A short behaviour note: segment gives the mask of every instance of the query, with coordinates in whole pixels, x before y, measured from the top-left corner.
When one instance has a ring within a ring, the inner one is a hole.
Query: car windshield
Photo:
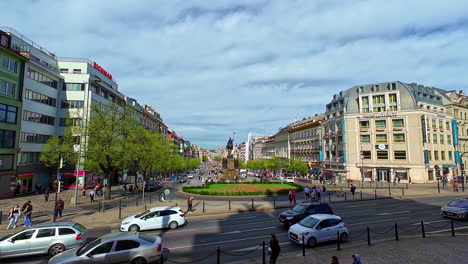
[[[299,213],[304,213],[306,211],[307,207],[306,205],[299,204],[295,206],[292,210],[293,211]]]
[[[451,202],[447,205],[455,207],[468,208],[468,200],[455,200]]]
[[[311,217],[307,217],[305,218],[299,222],[299,224],[305,227],[312,228],[319,222],[319,220],[315,218]]]
[[[153,244],[155,243],[156,239],[155,237],[141,233],[138,233],[139,239],[141,239],[150,243]]]
[[[85,231],[87,229],[82,225],[77,223],[72,226],[81,232]]]
[[[139,214],[135,215],[135,218],[139,218],[144,215],[148,214],[150,211],[151,210],[147,210]]]
[[[76,252],[77,256],[79,256],[83,255],[83,254],[91,249],[101,243],[101,239],[99,238],[95,240],[94,241],[87,245],[82,247]]]

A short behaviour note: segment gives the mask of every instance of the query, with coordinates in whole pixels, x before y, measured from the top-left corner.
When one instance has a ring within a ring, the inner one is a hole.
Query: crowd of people
[[[319,186],[315,186],[315,185],[311,188],[310,189],[308,185],[304,188],[305,199],[307,200],[316,201],[320,201],[321,199],[326,197],[327,193],[327,187],[326,189],[325,185]]]

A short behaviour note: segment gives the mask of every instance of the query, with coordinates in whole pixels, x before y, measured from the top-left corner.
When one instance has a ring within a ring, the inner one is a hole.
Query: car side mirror
[[[86,255],[88,258],[93,258],[93,255],[90,253]]]
[[[13,239],[9,239],[8,242],[15,243],[15,240]]]
[[[319,226],[318,227],[317,225],[316,230],[321,230],[323,228]]]

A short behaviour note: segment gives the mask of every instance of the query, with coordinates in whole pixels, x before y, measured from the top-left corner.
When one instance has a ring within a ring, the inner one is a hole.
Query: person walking
[[[447,186],[448,181],[447,176],[443,176],[442,183],[442,185],[443,183],[442,188],[446,188]]]
[[[95,192],[97,191],[93,190],[92,191],[91,190],[89,194],[90,200],[90,202],[93,203],[94,202]]]
[[[86,191],[85,187],[83,187],[82,192],[82,198],[85,198],[86,196]]]
[[[50,192],[49,188],[47,188],[44,193],[44,196],[45,202],[48,202],[49,198],[49,194]]]
[[[356,186],[355,187],[352,183],[351,185],[351,189],[350,190],[354,198],[355,194]]]
[[[192,213],[192,206],[194,198],[193,196],[189,196],[187,200],[188,211],[187,211],[189,214]]]
[[[458,184],[457,179],[454,178],[453,181],[452,187],[453,185],[453,190],[454,192],[458,192],[459,191],[458,188]]]
[[[292,200],[295,206],[296,204],[296,189],[293,189],[292,192]]]
[[[353,254],[352,257],[353,263],[351,264],[362,264],[361,259],[359,254]]]
[[[306,200],[310,200],[310,190],[308,186],[307,185],[304,189],[305,197]]]
[[[339,264],[339,261],[337,256],[332,256],[331,259],[331,264]]]
[[[326,199],[327,197],[327,189],[324,184],[322,187],[323,198]]]
[[[321,199],[321,190],[322,192],[320,185],[318,188],[317,186],[316,192],[318,201],[322,200]]]
[[[397,177],[394,177],[393,185],[395,186],[397,183]]]
[[[288,193],[289,202],[291,205],[292,201],[292,190],[289,190]]]
[[[311,200],[314,200],[315,202],[316,198],[316,190],[317,192],[316,186],[313,186],[311,192]]]
[[[64,201],[60,198],[59,197],[55,205],[55,207],[54,214],[55,218],[61,218],[62,216],[63,211],[64,207]]]
[[[33,207],[32,208],[32,203],[31,201],[27,201],[23,206],[22,208],[22,212],[24,215],[24,227],[26,227],[31,226],[32,222],[31,218]]]
[[[16,225],[21,214],[20,209],[18,205],[19,204],[15,204],[10,211],[8,215],[8,219],[10,219],[8,226],[7,224],[7,229],[10,229],[11,227],[16,228]]]
[[[278,241],[275,235],[273,234],[271,234],[270,245],[269,243],[270,260],[270,264],[275,264],[277,260],[280,253],[280,246]]]

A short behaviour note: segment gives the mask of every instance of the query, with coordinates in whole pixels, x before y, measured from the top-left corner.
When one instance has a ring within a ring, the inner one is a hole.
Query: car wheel
[[[340,241],[343,242],[347,242],[348,240],[348,234],[346,233],[342,233],[340,236]]]
[[[313,248],[314,247],[316,246],[317,242],[315,238],[311,237],[307,242],[307,244],[308,246]]]
[[[178,223],[174,221],[172,222],[170,222],[168,227],[170,228],[168,229],[172,229],[172,230],[177,228],[178,227]]]
[[[51,256],[55,256],[65,251],[65,246],[63,244],[57,243],[58,244],[54,244],[49,248],[48,253]]]
[[[144,258],[140,257],[136,257],[138,258],[133,259],[131,263],[132,264],[146,264],[147,262]]]
[[[129,231],[134,232],[139,232],[140,229],[138,225],[132,225],[129,227]]]

